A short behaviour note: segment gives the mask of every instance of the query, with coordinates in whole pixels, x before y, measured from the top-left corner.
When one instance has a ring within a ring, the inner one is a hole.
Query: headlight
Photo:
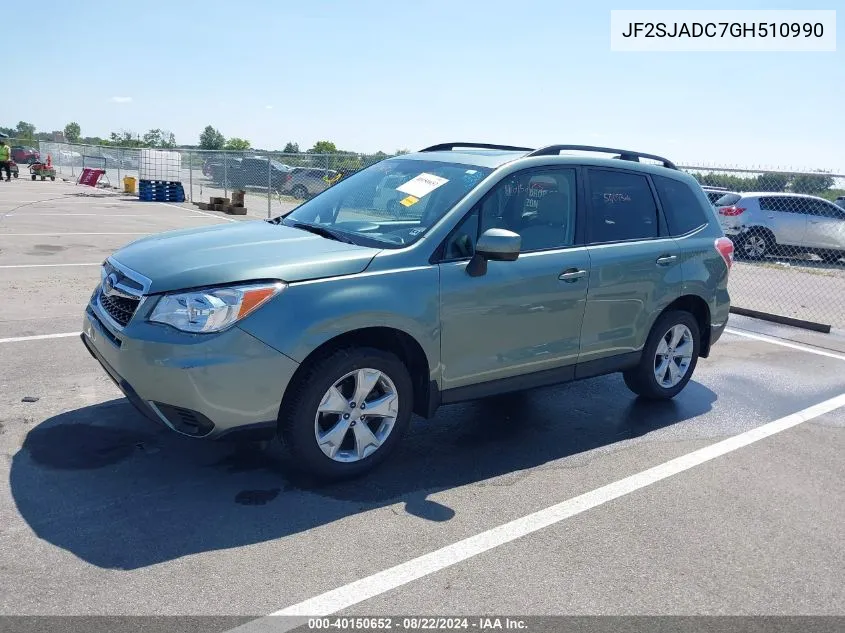
[[[205,289],[196,291],[168,294],[161,297],[149,318],[151,322],[165,323],[185,332],[198,333],[218,332],[232,325],[252,312],[283,290],[287,284],[278,282]]]

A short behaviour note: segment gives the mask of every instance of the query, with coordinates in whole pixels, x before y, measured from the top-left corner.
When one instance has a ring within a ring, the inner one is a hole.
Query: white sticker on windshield
[[[438,176],[426,173],[422,173],[399,187],[396,190],[418,198],[422,198],[430,192],[448,182],[449,180]]]

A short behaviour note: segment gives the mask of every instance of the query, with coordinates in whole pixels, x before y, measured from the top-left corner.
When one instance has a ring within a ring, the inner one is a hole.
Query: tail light
[[[719,215],[730,216],[737,216],[743,213],[746,209],[741,207],[731,206],[725,207],[719,207]]]
[[[730,270],[733,262],[734,248],[733,242],[728,237],[720,237],[715,242],[715,247],[727,265],[728,270]]]

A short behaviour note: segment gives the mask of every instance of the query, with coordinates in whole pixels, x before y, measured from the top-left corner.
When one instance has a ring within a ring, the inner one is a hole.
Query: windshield
[[[286,224],[302,223],[327,227],[335,232],[347,235],[356,243],[375,243],[382,247],[400,248],[415,242],[477,184],[493,171],[489,168],[471,165],[412,159],[393,158],[384,160],[344,179],[295,209],[281,221]]]
[[[270,162],[273,167],[281,171],[290,171],[291,169],[292,168],[287,165],[283,164],[275,160],[270,159]]]

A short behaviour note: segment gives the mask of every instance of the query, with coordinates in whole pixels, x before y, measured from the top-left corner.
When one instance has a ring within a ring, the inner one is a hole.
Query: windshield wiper
[[[351,239],[337,232],[322,226],[299,222],[292,222],[290,226],[316,234],[326,238],[350,244],[356,244]]]

